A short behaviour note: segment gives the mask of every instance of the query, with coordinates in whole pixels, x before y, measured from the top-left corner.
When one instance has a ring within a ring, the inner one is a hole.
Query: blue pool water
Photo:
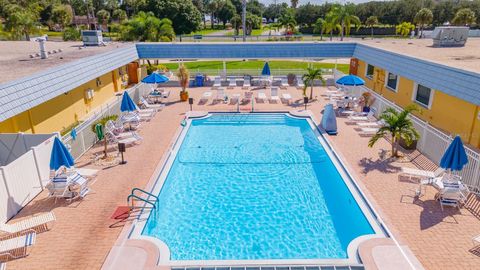
[[[214,260],[347,258],[346,250],[349,243],[358,236],[375,233],[306,120],[292,118],[282,114],[215,114],[207,119],[194,120],[186,135],[159,195],[157,211],[151,213],[142,234],[155,237],[166,243],[171,253],[171,260]]]

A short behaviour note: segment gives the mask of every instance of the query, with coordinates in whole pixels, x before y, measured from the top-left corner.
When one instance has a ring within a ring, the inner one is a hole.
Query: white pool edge
[[[358,249],[360,244],[365,241],[371,239],[385,237],[391,237],[392,235],[362,191],[354,178],[343,163],[344,162],[330,144],[323,136],[311,115],[305,116],[293,115],[286,112],[259,112],[253,114],[284,114],[292,118],[303,119],[307,121],[315,134],[337,169],[353,197],[375,232],[375,234],[362,235],[352,240],[347,247],[347,258],[333,259],[278,259],[256,260],[170,260],[170,251],[167,245],[161,240],[152,236],[141,235],[151,212],[143,210],[132,226],[128,238],[148,241],[154,244],[159,249],[159,256],[157,265],[162,266],[178,267],[209,266],[257,266],[286,265],[290,266],[297,265],[353,265],[361,263],[358,257]],[[153,194],[159,194],[166,180],[175,159],[189,129],[193,120],[207,118],[214,114],[223,114],[227,113],[236,114],[252,114],[250,113],[214,112],[188,117],[185,125],[179,134],[172,139],[173,145],[166,154],[166,158],[163,163],[158,165],[161,167],[156,176],[151,178],[156,180],[152,188],[147,191]]]

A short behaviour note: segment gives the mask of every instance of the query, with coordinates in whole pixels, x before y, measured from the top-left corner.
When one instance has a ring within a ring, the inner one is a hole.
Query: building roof
[[[138,59],[137,51],[134,45],[127,46],[86,57],[80,58],[73,53],[64,55],[71,55],[66,59],[50,59],[43,62],[36,62],[40,67],[32,67],[33,70],[42,72],[37,72],[32,75],[11,81],[0,85],[0,122],[45,102],[77,87],[113,70]],[[13,70],[24,64],[22,63],[17,63],[9,67]],[[2,70],[7,69],[2,63]]]
[[[477,73],[480,73],[480,38],[473,37],[469,37],[464,47],[433,47],[433,42],[431,38],[419,39],[373,39],[357,40],[357,43],[399,54],[416,58],[428,61],[447,66]]]
[[[0,84],[31,75],[38,72],[87,57],[103,53],[124,47],[131,46],[131,43],[112,43],[106,46],[99,46],[83,47],[83,42],[59,42],[49,41],[45,43],[47,52],[62,49],[62,52],[49,55],[48,59],[41,59],[38,57],[32,58],[28,55],[39,53],[39,43],[32,41],[2,41],[0,44]]]

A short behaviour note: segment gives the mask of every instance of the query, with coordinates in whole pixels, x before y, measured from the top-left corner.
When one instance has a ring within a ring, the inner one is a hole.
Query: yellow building
[[[416,104],[418,109],[414,114],[431,125],[445,132],[461,136],[465,142],[475,147],[480,148],[480,107],[468,101],[446,94],[440,89],[431,89],[405,77],[392,73],[387,70],[380,68],[361,60],[358,60],[357,69],[357,75],[363,78],[367,87],[373,90],[380,95],[401,107],[405,107],[411,104]]]

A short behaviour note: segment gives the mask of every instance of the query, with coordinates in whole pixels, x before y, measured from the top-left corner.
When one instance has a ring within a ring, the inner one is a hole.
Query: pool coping
[[[151,236],[142,235],[143,230],[151,211],[142,211],[132,225],[128,230],[124,236],[129,240],[144,240],[157,247],[159,252],[154,255],[157,259],[156,266],[180,267],[195,266],[243,266],[254,265],[258,266],[283,265],[338,265],[336,266],[361,264],[358,251],[361,243],[371,239],[384,238],[390,238],[392,234],[388,229],[364,194],[353,176],[344,165],[344,162],[333,148],[329,141],[323,136],[324,132],[319,127],[309,110],[296,110],[298,111],[246,112],[190,112],[185,115],[185,122],[173,138],[169,148],[160,161],[147,186],[146,190],[154,194],[159,193],[162,188],[177,154],[188,131],[191,125],[192,120],[206,118],[214,114],[284,114],[292,118],[307,120],[313,131],[331,159],[358,205],[367,219],[375,234],[362,235],[352,240],[347,247],[347,258],[333,259],[275,259],[253,260],[170,260],[170,251],[167,245],[159,239]],[[345,181],[347,177],[350,181]]]

